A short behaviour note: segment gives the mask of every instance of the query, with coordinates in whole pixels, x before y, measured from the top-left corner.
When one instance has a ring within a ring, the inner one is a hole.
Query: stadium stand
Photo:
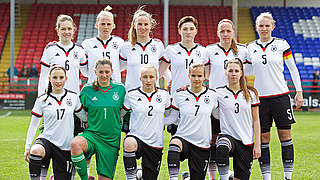
[[[9,28],[9,17],[10,19],[9,12],[9,4],[5,3],[1,3],[0,5],[0,9],[3,9],[0,12],[0,22],[1,20],[0,29],[0,54],[2,54],[4,45]]]

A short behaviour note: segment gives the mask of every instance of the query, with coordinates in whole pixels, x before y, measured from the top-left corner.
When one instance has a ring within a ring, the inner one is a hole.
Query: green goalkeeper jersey
[[[98,90],[95,90],[91,83],[85,86],[82,90],[80,94],[80,99],[83,106],[88,113],[88,122],[87,127],[85,130],[93,133],[98,138],[102,139],[113,146],[119,148],[120,144],[121,134],[121,130],[120,111],[122,107],[124,100],[125,94],[125,90],[124,86],[120,83],[113,83],[112,80],[108,87],[99,87]]]

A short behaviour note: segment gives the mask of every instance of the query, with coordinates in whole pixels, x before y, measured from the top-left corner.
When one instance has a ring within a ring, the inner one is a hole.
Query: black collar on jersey
[[[155,89],[155,91],[151,93],[151,95],[149,98],[148,95],[140,89],[142,88],[140,87],[139,86],[138,90],[140,93],[146,96],[149,102],[151,102],[151,100],[153,96],[157,91],[157,89]]]
[[[50,93],[49,96],[52,98],[56,100],[60,107],[61,105],[61,103],[63,99],[67,94],[67,90],[65,89],[64,88],[65,92],[64,94],[61,98],[60,101],[54,96]]]
[[[104,45],[103,39],[102,41],[100,38],[96,37],[97,40],[103,45],[104,49],[106,49],[108,44],[112,39],[112,35],[106,42]]]
[[[152,39],[150,39],[145,45],[144,47],[141,43],[137,42],[135,43],[138,44],[143,50],[144,52],[146,48],[152,41]]]
[[[229,88],[230,87],[225,86],[227,90],[229,90],[234,96],[236,100],[238,96],[242,90],[240,90],[236,93],[234,93],[234,91]]]
[[[256,40],[256,44],[262,48],[262,49],[264,53],[266,49],[275,39],[274,37],[269,43],[268,42],[264,48],[263,45],[259,43],[258,44],[258,40]]]
[[[220,45],[219,43],[218,46],[221,50],[222,49],[226,56],[227,56],[231,49],[230,47],[227,51],[221,46]]]
[[[75,43],[73,43],[73,46],[67,51],[65,51],[65,49],[57,44],[56,44],[58,48],[62,49],[65,53],[65,54],[68,58],[68,56],[71,50],[75,47]]]
[[[178,43],[184,50],[185,48],[186,53],[187,51],[188,56],[190,56],[192,51],[193,50],[197,48],[198,46],[198,44],[196,44],[192,49],[191,47],[190,51],[186,50],[188,49],[181,44],[183,43]]]
[[[199,98],[208,91],[208,87],[205,87],[205,89],[201,94],[200,92],[199,96],[196,96],[194,92],[193,94],[193,92],[188,89],[190,88],[187,88],[187,91],[194,96],[197,102],[198,102]]]

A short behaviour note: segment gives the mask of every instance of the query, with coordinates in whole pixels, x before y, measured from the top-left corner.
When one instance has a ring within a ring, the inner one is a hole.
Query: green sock
[[[73,164],[81,179],[82,180],[89,180],[88,177],[87,170],[87,166],[85,157],[83,153],[83,151],[81,154],[77,155],[72,155],[71,157]]]

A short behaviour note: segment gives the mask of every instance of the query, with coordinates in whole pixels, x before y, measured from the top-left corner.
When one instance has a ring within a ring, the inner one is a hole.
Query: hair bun
[[[103,9],[105,10],[104,11],[110,12],[112,9],[113,8],[109,5]]]

